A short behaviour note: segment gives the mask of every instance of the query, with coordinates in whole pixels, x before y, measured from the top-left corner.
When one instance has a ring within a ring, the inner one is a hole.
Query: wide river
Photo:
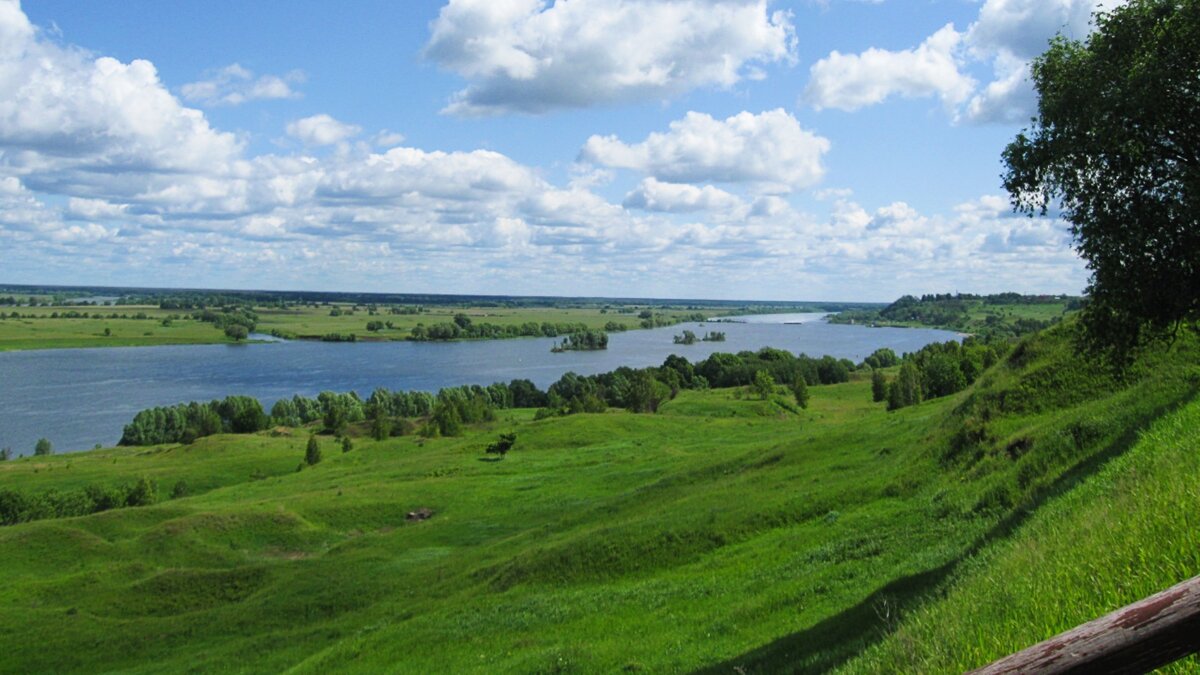
[[[117,443],[124,425],[142,408],[242,394],[257,397],[268,410],[277,399],[298,394],[312,397],[321,391],[356,391],[365,398],[374,388],[435,391],[441,387],[528,378],[544,389],[568,371],[593,375],[623,366],[640,367],[659,365],[673,352],[696,362],[717,351],[734,352],[770,346],[812,356],[831,355],[859,362],[879,347],[889,347],[899,353],[914,351],[931,342],[958,339],[958,334],[941,330],[833,325],[821,321],[822,314],[744,316],[745,323],[682,324],[665,328],[611,334],[607,351],[550,353],[555,338],[536,338],[446,343],[394,342],[329,343],[300,341],[270,343],[41,350],[0,352],[0,447],[11,447],[15,455],[31,453],[38,438],[49,438],[58,453]],[[687,328],[701,335],[715,329],[727,334],[726,342],[675,345],[672,338]]]

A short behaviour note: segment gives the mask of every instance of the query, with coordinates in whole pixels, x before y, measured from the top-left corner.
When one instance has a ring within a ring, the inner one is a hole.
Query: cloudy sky
[[[907,292],[1080,292],[1087,278],[1062,221],[1013,215],[1000,182],[1000,152],[1035,110],[1026,65],[1056,32],[1085,38],[1098,0],[373,0],[272,3],[240,0],[0,0],[0,282],[321,290],[887,301]]]

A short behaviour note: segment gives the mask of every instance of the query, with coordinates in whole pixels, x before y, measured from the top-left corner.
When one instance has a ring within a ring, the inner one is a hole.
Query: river
[[[375,388],[436,391],[440,387],[527,378],[544,389],[568,371],[584,374],[606,372],[621,366],[641,367],[661,364],[670,353],[680,354],[694,363],[714,352],[736,352],[769,346],[814,356],[828,354],[858,362],[879,347],[889,347],[899,353],[914,351],[931,342],[958,339],[957,333],[930,329],[882,328],[824,323],[820,314],[743,317],[745,323],[682,324],[665,328],[612,333],[606,351],[550,353],[554,338],[541,338],[443,343],[397,342],[330,343],[299,341],[268,343],[37,350],[0,353],[0,446],[29,456],[38,438],[47,437],[59,453],[115,444],[125,424],[143,408],[242,394],[257,397],[268,410],[275,400],[297,394],[313,396],[322,391],[356,391],[365,397]],[[684,330],[725,332],[728,341],[675,345],[672,339]]]

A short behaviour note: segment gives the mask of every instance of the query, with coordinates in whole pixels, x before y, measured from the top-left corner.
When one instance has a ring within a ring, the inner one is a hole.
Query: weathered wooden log
[[[1161,592],[971,672],[980,675],[995,675],[1012,673],[1061,674],[1092,673],[1144,673],[1200,651],[1200,575]]]

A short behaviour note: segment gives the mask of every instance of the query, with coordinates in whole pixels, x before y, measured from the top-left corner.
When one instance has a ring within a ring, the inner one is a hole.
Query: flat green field
[[[1063,330],[1030,338],[965,392],[890,413],[871,401],[868,381],[813,387],[811,408],[795,412],[783,392],[764,402],[737,390],[684,391],[653,416],[616,411],[533,420],[533,410],[502,411],[498,420],[454,438],[355,439],[355,449],[343,454],[332,437],[322,437],[323,462],[300,470],[307,430],[207,437],[189,445],[113,449],[0,463],[0,489],[71,491],[150,478],[159,485],[159,504],[0,528],[0,672],[358,671],[363,672],[821,672],[836,668],[875,672],[948,671],[977,666],[1142,595],[1200,572],[1200,469],[1194,451],[1200,411],[1195,339],[1144,359],[1128,381],[1116,382],[1073,354]],[[484,455],[483,447],[505,432],[516,432],[517,444],[503,461]],[[1109,534],[1112,514],[1128,507],[1134,516]],[[427,521],[409,521],[405,514],[423,507],[434,511]],[[181,481],[188,496],[167,498]]]
[[[392,314],[383,309],[372,316],[364,308],[347,315],[351,305],[334,305],[342,315],[330,316],[333,307],[326,306],[279,309],[260,308],[255,310],[259,316],[258,330],[264,332],[279,331],[284,334],[308,337],[318,337],[332,333],[347,334],[354,333],[361,339],[406,339],[413,327],[420,323],[428,325],[452,322],[457,314],[464,314],[475,323],[486,323],[504,326],[530,323],[583,323],[590,329],[603,329],[608,321],[623,324],[630,330],[641,328],[637,313],[601,312],[600,308],[583,309],[563,308],[470,308],[427,306],[421,314]],[[395,328],[368,333],[367,322],[392,322]],[[683,316],[698,310],[655,312],[667,316]]]
[[[230,342],[223,332],[210,324],[190,319],[174,319],[169,327],[162,325],[162,320],[169,315],[181,313],[140,306],[102,307],[81,306],[77,307],[34,307],[0,308],[5,315],[14,310],[24,317],[33,315],[37,318],[6,318],[0,321],[0,351],[36,349],[114,346],[138,346]],[[51,318],[51,314],[71,311],[107,315],[114,313],[132,316],[143,313],[147,319],[73,318]],[[104,335],[107,328],[111,334]]]
[[[191,319],[191,310],[166,310],[153,306],[125,306],[108,307],[78,306],[0,308],[6,319],[0,320],[0,351],[57,348],[219,343],[232,341],[211,324]],[[474,322],[506,326],[529,323],[584,324],[590,329],[603,329],[608,322],[623,324],[630,330],[641,328],[637,313],[619,313],[615,310],[559,308],[469,308],[428,306],[419,314],[392,314],[382,309],[372,316],[365,307],[354,311],[349,303],[329,306],[280,308],[259,307],[254,310],[259,316],[256,331],[264,333],[276,332],[284,337],[316,339],[329,334],[354,335],[361,340],[404,340],[418,323],[429,325],[452,322],[456,314],[465,314]],[[68,312],[108,315],[115,313],[132,317],[140,313],[148,318],[51,318]],[[655,315],[677,319],[700,310],[656,310]],[[392,321],[393,327],[368,332],[367,323]],[[180,316],[169,326],[163,326],[161,321],[170,316]],[[12,311],[19,312],[21,318],[6,318]],[[341,315],[330,316],[335,307]]]

